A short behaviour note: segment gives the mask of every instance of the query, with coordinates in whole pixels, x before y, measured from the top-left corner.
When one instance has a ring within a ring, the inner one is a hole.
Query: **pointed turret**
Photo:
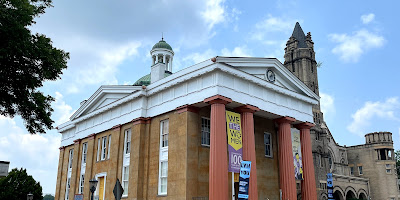
[[[297,47],[300,48],[306,48],[308,47],[306,43],[306,37],[299,23],[300,22],[296,22],[296,24],[292,34],[292,38],[293,36],[298,42],[298,43]]]

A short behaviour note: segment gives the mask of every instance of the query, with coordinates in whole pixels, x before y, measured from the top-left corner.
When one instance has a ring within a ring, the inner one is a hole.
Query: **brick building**
[[[301,192],[303,199],[316,199],[316,191],[310,134],[313,118],[313,106],[318,104],[319,96],[307,86],[276,59],[260,58],[216,57],[186,68],[172,74],[173,50],[163,39],[153,47],[150,53],[152,57],[151,69],[151,73],[141,78],[133,85],[101,86],[89,99],[82,102],[80,108],[71,116],[70,121],[58,126],[58,131],[62,134],[55,200],[72,199],[75,194],[83,194],[85,199],[89,198],[89,180],[95,177],[99,182],[95,193],[96,199],[105,200],[114,199],[112,191],[117,178],[122,183],[124,190],[123,199],[231,199],[231,175],[228,171],[225,110],[233,111],[241,114],[243,135],[243,159],[252,161],[249,195],[251,199],[279,199],[281,193],[283,199],[296,199],[296,185],[294,173],[291,133],[291,128],[298,128],[300,132],[304,175]]]

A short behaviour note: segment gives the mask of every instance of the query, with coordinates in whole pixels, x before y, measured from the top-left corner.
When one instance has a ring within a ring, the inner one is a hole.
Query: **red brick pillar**
[[[282,192],[282,200],[297,200],[296,187],[294,168],[293,155],[292,149],[291,128],[291,123],[295,121],[295,119],[290,117],[283,117],[275,120],[279,125],[278,139],[279,145],[278,153],[279,157],[279,172],[280,188]]]
[[[227,200],[229,195],[228,194],[228,175],[227,152],[227,141],[225,111],[225,105],[233,101],[228,98],[218,95],[205,99],[204,102],[211,104],[210,129],[210,147],[209,170],[209,200]]]
[[[259,108],[250,105],[246,105],[238,108],[236,110],[241,113],[241,118],[243,145],[243,160],[251,161],[251,172],[249,186],[249,199],[254,200],[258,200],[257,180],[256,159],[255,143],[254,128],[254,124],[253,113],[259,110]]]
[[[316,188],[314,171],[314,167],[312,153],[312,145],[310,137],[310,128],[314,126],[315,125],[307,122],[303,123],[296,126],[300,131],[301,151],[302,155],[303,173],[303,179],[301,182],[301,191],[302,199],[313,200],[317,200]]]

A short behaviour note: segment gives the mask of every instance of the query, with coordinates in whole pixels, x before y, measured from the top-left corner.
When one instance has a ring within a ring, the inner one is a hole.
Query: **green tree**
[[[396,166],[397,174],[397,175],[400,180],[400,150],[396,150],[395,153]]]
[[[27,194],[32,193],[34,200],[43,200],[42,193],[42,188],[39,182],[36,182],[33,177],[27,174],[26,169],[20,169],[14,168],[16,169],[12,169],[8,176],[0,179],[0,200],[22,200],[27,198]]]
[[[69,54],[52,46],[51,39],[42,34],[32,34],[29,27],[35,23],[34,18],[45,12],[45,8],[52,6],[52,0],[0,0],[0,104],[0,114],[4,116],[11,117],[19,115],[23,118],[25,126],[30,133],[45,133],[45,128],[51,129],[54,122],[51,118],[51,113],[53,110],[50,105],[54,98],[48,95],[46,96],[37,89],[43,86],[43,81],[59,79],[62,72],[62,70],[67,68],[67,61],[69,58]]]
[[[46,194],[43,198],[43,200],[54,200],[55,198],[55,197],[49,194]]]

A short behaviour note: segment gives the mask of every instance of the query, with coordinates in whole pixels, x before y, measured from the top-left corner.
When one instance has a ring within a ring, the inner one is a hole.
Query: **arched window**
[[[331,172],[333,168],[333,162],[332,157],[330,152],[328,158],[329,168]]]

